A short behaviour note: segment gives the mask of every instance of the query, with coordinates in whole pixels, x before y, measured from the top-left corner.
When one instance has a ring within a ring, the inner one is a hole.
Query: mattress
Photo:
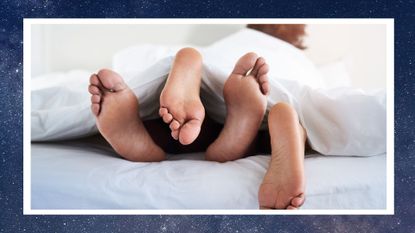
[[[230,162],[220,163],[203,160],[203,153],[169,155],[167,160],[159,163],[130,162],[119,157],[96,137],[86,139],[48,143],[31,143],[31,209],[38,209],[230,209],[258,209],[257,192],[270,160],[270,155],[257,155]],[[311,154],[305,158],[306,202],[301,209],[386,209],[386,154],[368,157],[340,157]]]

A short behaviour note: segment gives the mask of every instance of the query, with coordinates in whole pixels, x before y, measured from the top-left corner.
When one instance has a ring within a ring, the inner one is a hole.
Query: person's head
[[[257,30],[278,38],[287,42],[291,44],[300,49],[304,49],[306,48],[303,44],[303,39],[306,34],[305,29],[306,24],[248,24],[247,27],[252,29]]]

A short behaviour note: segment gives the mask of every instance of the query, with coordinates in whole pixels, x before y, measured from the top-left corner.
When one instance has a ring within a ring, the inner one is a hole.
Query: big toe
[[[304,194],[302,194],[298,195],[299,196],[293,198],[291,201],[291,206],[298,208],[302,206],[305,200]]]
[[[256,62],[258,58],[258,55],[252,52],[250,52],[241,57],[237,62],[232,73],[240,75],[246,75],[248,71],[249,71],[254,67]]]
[[[127,87],[123,80],[121,76],[117,73],[111,70],[107,69],[101,69],[97,74],[96,76],[98,77],[99,81],[102,85],[108,91],[112,92],[116,91],[120,91]]]
[[[179,139],[180,143],[184,145],[188,145],[192,143],[198,136],[200,132],[201,128],[201,121],[197,119],[194,119],[187,122],[180,128]]]

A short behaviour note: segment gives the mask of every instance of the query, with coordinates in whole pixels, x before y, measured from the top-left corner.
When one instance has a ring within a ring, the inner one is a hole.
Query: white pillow
[[[250,52],[254,52],[265,58],[270,68],[269,75],[270,79],[282,79],[296,81],[304,85],[316,88],[326,87],[322,76],[309,58],[301,50],[286,42],[261,32],[250,29],[242,29],[236,33],[214,43],[203,51],[204,61],[208,64],[215,64],[218,68],[225,69],[232,71],[234,65],[239,58],[246,53]]]
[[[127,82],[150,67],[154,65],[161,60],[167,57],[174,57],[178,50],[185,47],[196,47],[191,45],[183,45],[169,46],[153,44],[143,44],[129,47],[128,47],[119,51],[113,56],[112,63],[112,68],[122,76]]]
[[[322,75],[325,83],[326,83],[327,88],[347,87],[351,87],[351,79],[349,74],[347,70],[347,67],[345,59],[341,59],[339,60],[333,61],[319,66],[318,68]]]

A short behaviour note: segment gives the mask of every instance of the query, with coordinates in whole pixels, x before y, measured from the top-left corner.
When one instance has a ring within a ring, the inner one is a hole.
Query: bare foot
[[[293,108],[287,104],[283,103],[279,103],[272,108],[269,114],[268,121],[271,139],[272,155],[269,166],[259,190],[259,204],[261,209],[298,209],[304,203],[305,197],[304,191],[305,189],[304,166],[304,150],[306,138],[306,133],[304,129],[299,123],[297,114]]]
[[[159,113],[165,123],[169,124],[172,131],[172,137],[177,140],[179,140],[182,145],[187,145],[193,142],[198,136],[200,132],[202,123],[205,116],[205,110],[200,99],[200,92],[202,65],[202,59],[200,54],[195,50],[191,48],[185,48],[180,50],[177,54],[169,76],[160,96],[160,108]]]
[[[219,136],[208,148],[206,154],[206,159],[216,161],[223,162],[238,159],[247,155],[253,147],[253,143],[265,114],[267,101],[266,96],[269,91],[269,87],[267,74],[268,70],[268,66],[263,58],[259,57],[254,53],[248,53],[240,58],[236,64],[234,69],[225,84],[223,93],[227,109],[227,114],[224,127]]]
[[[91,99],[92,104],[91,109],[97,120],[97,126],[100,132],[118,154],[127,159],[133,161],[160,161],[165,159],[165,154],[161,148],[156,145],[145,129],[142,122],[139,117],[138,104],[137,98],[124,82],[122,78],[116,73],[110,70],[104,69],[95,74],[91,75],[90,80],[89,92],[92,94]]]

